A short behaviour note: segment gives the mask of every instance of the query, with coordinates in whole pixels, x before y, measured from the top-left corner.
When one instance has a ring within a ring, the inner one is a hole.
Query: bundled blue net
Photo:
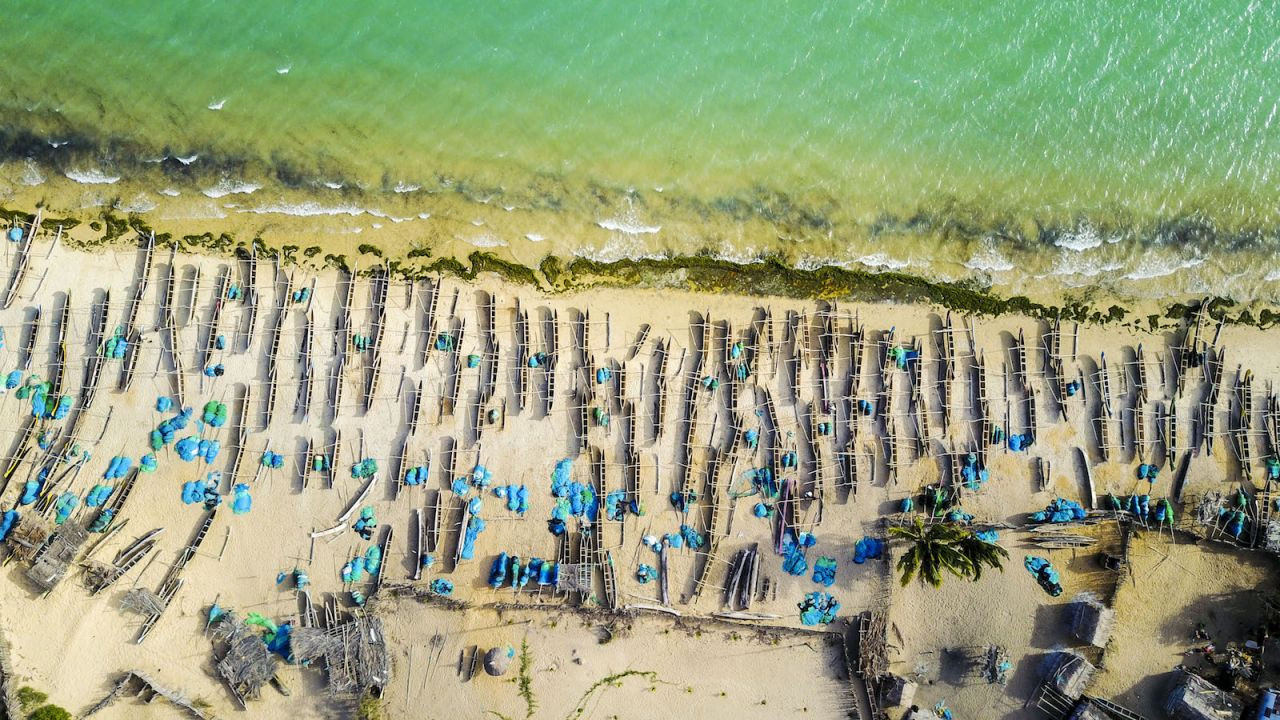
[[[1084,519],[1088,514],[1079,503],[1059,497],[1054,499],[1043,511],[1039,511],[1031,515],[1032,522],[1041,523],[1063,523]]]
[[[813,582],[827,587],[831,586],[834,582],[837,570],[837,563],[834,558],[827,556],[821,556],[815,562],[812,577]]]
[[[0,541],[6,539],[21,517],[17,510],[11,509],[4,512],[0,517]]]
[[[252,499],[249,492],[249,486],[245,484],[241,483],[234,486],[234,497],[232,503],[232,509],[234,514],[238,515],[245,514],[251,511],[252,507]]]
[[[827,593],[815,591],[808,593],[798,605],[802,624],[809,626],[824,625],[833,622],[841,606],[833,596]]]
[[[885,547],[885,542],[881,539],[868,536],[865,536],[859,540],[855,544],[854,556],[853,560],[855,564],[862,564],[871,559],[880,559],[883,555]]]

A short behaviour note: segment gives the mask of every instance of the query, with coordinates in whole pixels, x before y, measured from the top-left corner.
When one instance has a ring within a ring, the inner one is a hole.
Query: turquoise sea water
[[[625,234],[624,253],[697,250],[700,222],[721,252],[781,251],[806,262],[857,261],[945,276],[1026,272],[1024,253],[1039,252],[1034,268],[1049,274],[1066,259],[1087,278],[1207,273],[1221,252],[1244,252],[1261,273],[1274,243],[1280,158],[1280,8],[1263,2],[1104,3],[1100,2],[1003,3],[962,9],[919,0],[847,2],[448,3],[364,2],[37,3],[20,0],[8,8],[0,69],[0,141],[11,166],[30,157],[45,178],[132,188],[162,205],[174,191],[223,199],[288,211],[306,192],[322,210],[353,201],[377,206],[379,193],[464,187],[466,199],[579,218],[584,238],[552,238],[545,251],[573,252],[608,243],[588,230]],[[924,225],[931,233],[927,243],[889,242]],[[526,233],[514,223],[494,231],[509,245]],[[762,223],[744,237],[724,229],[743,221]],[[576,220],[561,218],[554,227],[571,236]],[[778,236],[809,245],[772,248]]]

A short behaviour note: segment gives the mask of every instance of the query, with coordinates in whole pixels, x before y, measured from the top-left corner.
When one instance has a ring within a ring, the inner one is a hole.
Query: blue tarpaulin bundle
[[[608,382],[612,379],[612,371],[606,367],[601,367],[596,372],[596,380],[597,384],[604,384]]]
[[[376,461],[371,458],[366,458],[354,463],[351,469],[351,477],[354,479],[362,479],[371,477],[377,472],[378,468]]]
[[[689,525],[682,525],[680,529],[680,535],[688,546],[692,549],[699,549],[705,545],[705,540],[704,536]]]
[[[199,449],[199,438],[196,436],[188,436],[177,442],[175,449],[180,459],[188,462],[192,461],[197,457]]]
[[[750,429],[745,432],[744,436],[744,440],[748,448],[755,449],[758,447],[760,434],[758,430],[754,429]]]
[[[488,584],[495,589],[500,587],[504,584],[506,579],[509,560],[507,553],[501,552],[495,559],[491,566],[488,580]]]
[[[1017,451],[1021,451],[1030,447],[1034,442],[1034,437],[1029,433],[1023,434],[1008,435],[1008,446],[1010,450]]]
[[[626,492],[623,490],[613,490],[606,496],[605,503],[605,513],[607,518],[611,520],[622,520],[626,513],[629,505],[626,499]]]
[[[1137,473],[1137,478],[1146,480],[1153,485],[1158,477],[1159,469],[1156,465],[1143,463],[1138,466]]]
[[[365,553],[365,567],[372,576],[377,574],[381,566],[382,557],[381,550],[377,545],[371,545]]]
[[[33,480],[26,481],[23,492],[18,500],[18,506],[24,506],[29,505],[35,502],[38,498],[42,483],[41,481],[33,479]]]
[[[132,465],[132,461],[128,457],[122,456],[116,456],[110,462],[107,469],[104,473],[103,478],[107,480],[119,479],[124,477]]]
[[[371,539],[374,531],[377,527],[377,522],[374,510],[371,506],[367,506],[361,509],[360,516],[353,525],[353,530],[362,537],[367,540]]]
[[[96,484],[89,492],[86,497],[85,504],[89,507],[99,507],[104,505],[114,490],[113,486],[102,484]]]
[[[241,483],[235,485],[234,490],[235,494],[232,504],[233,513],[239,515],[248,513],[252,507],[252,499],[249,492],[249,485]]]
[[[284,463],[284,456],[269,450],[265,450],[261,458],[260,462],[262,466],[272,469],[279,469],[283,467]]]
[[[511,486],[504,486],[496,489],[495,493],[506,500],[506,505],[507,509],[522,515],[528,510],[528,490],[526,486],[522,485],[518,486],[513,485]]]
[[[759,518],[766,518],[772,516],[772,511],[769,506],[762,502],[755,504],[753,510],[753,514]]]
[[[873,559],[880,559],[883,555],[885,544],[882,539],[866,536],[856,542],[853,561],[857,564],[863,564],[866,560]]]
[[[79,501],[78,497],[72,493],[68,492],[64,492],[55,503],[55,524],[59,525],[63,524],[78,505]]]
[[[104,343],[104,357],[108,359],[123,359],[126,353],[128,346],[128,342],[123,336],[123,332],[122,328],[117,328],[115,334]]]
[[[1079,503],[1058,497],[1054,499],[1043,511],[1039,511],[1031,515],[1032,522],[1043,523],[1063,523],[1084,519],[1088,514]]]
[[[22,376],[22,372],[19,370],[15,370],[8,373],[6,377],[5,384],[6,389],[13,389],[17,387],[21,384]]]
[[[486,525],[483,519],[477,515],[472,517],[468,525],[459,554],[460,559],[471,559],[474,555],[474,545],[479,534],[485,529]]]
[[[365,571],[365,557],[358,555],[344,565],[340,572],[343,583],[359,582],[363,580]]]
[[[979,531],[975,533],[975,537],[980,540],[989,544],[998,544],[998,532],[995,530],[987,530],[985,531]]]
[[[430,585],[431,590],[434,594],[442,596],[450,596],[454,591],[454,584],[449,580],[442,578],[436,578]]]
[[[834,558],[827,556],[821,556],[815,561],[812,578],[813,582],[827,587],[831,586],[834,582],[837,570],[837,563]]]
[[[638,566],[636,576],[639,583],[646,584],[658,578],[658,571],[653,567],[643,563]]]
[[[840,606],[833,596],[829,594],[815,591],[807,594],[798,606],[802,623],[807,626],[812,626],[831,623],[835,618]]]
[[[156,407],[157,412],[165,413],[169,412],[173,404],[172,398],[168,396],[161,396],[157,398]]]
[[[4,512],[0,517],[0,541],[5,540],[20,518],[18,511],[12,509]]]
[[[471,483],[478,488],[483,489],[489,487],[493,479],[493,473],[481,464],[477,464],[473,469],[471,476]]]
[[[214,401],[210,401],[204,406],[202,416],[203,421],[213,427],[218,428],[223,426],[227,419],[227,407],[225,403]]]
[[[410,486],[416,486],[426,482],[428,475],[428,468],[420,466],[415,466],[406,470],[404,477],[404,484]]]
[[[1024,567],[1035,577],[1038,583],[1047,593],[1054,597],[1060,596],[1063,590],[1060,584],[1058,573],[1047,559],[1034,556],[1024,556]]]

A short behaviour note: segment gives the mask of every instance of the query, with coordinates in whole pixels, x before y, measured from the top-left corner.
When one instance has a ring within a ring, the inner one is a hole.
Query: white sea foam
[[[276,70],[277,74],[282,75],[287,75],[291,71],[292,65],[291,64],[279,67]]]
[[[54,149],[67,145],[69,141],[50,140],[49,145]]]
[[[371,226],[374,229],[380,229],[384,226],[380,223],[372,223]]]
[[[280,214],[301,217],[346,215],[354,217],[369,214],[369,210],[353,205],[323,205],[314,201],[305,201],[298,203],[279,203],[245,208],[238,211],[242,213],[263,214]]]
[[[484,219],[474,219],[470,222],[477,227],[481,227],[485,225]]]
[[[198,153],[194,153],[190,155],[185,157],[181,156],[173,156],[177,161],[184,165],[189,165],[196,161],[199,157]]]
[[[1091,225],[1083,224],[1072,231],[1060,236],[1054,244],[1067,250],[1082,251],[1102,246],[1104,240]]]
[[[597,225],[602,228],[613,232],[617,232],[629,235],[656,234],[661,230],[661,226],[644,225],[633,218],[622,218],[620,219],[608,219],[597,221]]]
[[[113,184],[121,180],[120,176],[111,175],[97,169],[90,168],[88,169],[72,169],[65,171],[66,177],[78,183],[85,184]]]
[[[531,233],[527,233],[524,237],[531,242],[538,243],[545,241],[545,237],[539,234]]]
[[[149,197],[146,193],[139,193],[131,199],[127,201],[121,200],[117,200],[114,207],[121,212],[132,213],[142,213],[149,212],[157,207],[156,202]]]
[[[233,181],[227,178],[223,178],[215,186],[200,191],[206,196],[215,199],[235,194],[251,194],[261,188],[261,185],[242,181]]]
[[[889,270],[899,270],[907,267],[911,264],[909,261],[892,258],[884,253],[875,253],[857,258],[856,262],[868,267],[877,268],[881,268]]]
[[[397,182],[393,189],[394,192],[400,194],[413,192],[419,190],[421,186],[419,185],[401,182]]]
[[[181,193],[177,189],[171,188],[165,188],[158,190],[159,194],[164,195],[170,197],[178,197]]]
[[[208,105],[207,108],[212,111],[217,111],[221,110],[224,106],[228,98],[223,98],[213,102]]]
[[[420,212],[417,217],[424,220],[430,218],[430,215],[431,216],[429,212]]]
[[[1271,282],[1280,281],[1280,269],[1274,269],[1269,271],[1264,278],[1264,281]]]
[[[327,181],[322,184],[326,187],[330,189],[340,189],[344,187],[343,183],[338,182]]]
[[[965,267],[973,270],[987,272],[1004,272],[1014,269],[1015,265],[996,248],[994,242],[984,241],[979,249],[964,263]]]
[[[1163,259],[1146,259],[1135,269],[1123,277],[1129,280],[1145,280],[1169,276],[1182,270],[1195,267],[1205,263],[1203,258],[1192,258],[1181,261],[1175,258]]]

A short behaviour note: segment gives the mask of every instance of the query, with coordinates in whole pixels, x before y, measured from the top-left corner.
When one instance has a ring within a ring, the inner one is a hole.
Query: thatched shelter
[[[1173,685],[1163,707],[1171,720],[1220,720],[1240,717],[1244,706],[1239,698],[1218,688],[1203,678],[1181,666],[1174,671]]]
[[[325,629],[307,627],[294,629],[290,641],[294,659],[303,664],[313,664],[323,661],[326,668],[329,691],[335,694],[357,694],[368,692],[377,695],[390,679],[390,659],[379,619],[360,615],[353,620]]]
[[[31,567],[25,572],[28,579],[46,592],[53,589],[66,574],[69,567],[79,552],[80,546],[87,540],[88,534],[86,530],[76,523],[67,523],[53,533],[33,557]]]
[[[909,706],[913,700],[918,687],[916,683],[907,679],[893,674],[885,675],[881,683],[881,704],[886,707]]]
[[[1091,594],[1085,594],[1075,600],[1072,609],[1072,633],[1080,640],[1098,648],[1105,647],[1111,635],[1115,621],[1115,612]]]
[[[261,690],[276,674],[276,662],[260,635],[232,614],[228,613],[217,620],[213,627],[214,635],[226,643],[226,651],[217,664],[217,670],[241,706],[246,708],[246,700],[258,697]]]
[[[1059,652],[1059,660],[1054,671],[1049,676],[1048,684],[1070,700],[1079,700],[1084,693],[1095,671],[1095,667],[1081,655],[1071,650]]]

